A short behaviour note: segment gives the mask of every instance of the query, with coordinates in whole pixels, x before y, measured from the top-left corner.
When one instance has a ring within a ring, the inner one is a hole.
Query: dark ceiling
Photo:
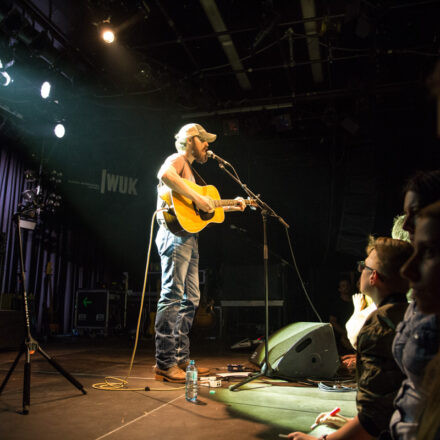
[[[73,93],[91,93],[97,96],[128,96],[158,108],[168,108],[194,116],[255,112],[264,109],[289,108],[303,102],[303,117],[309,112],[331,113],[326,103],[331,100],[333,106],[341,106],[349,113],[356,113],[362,107],[376,105],[407,105],[414,90],[419,93],[438,56],[440,1],[385,0],[381,1],[299,0],[161,0],[3,0],[1,8],[2,52],[8,51],[18,58],[30,56],[34,64],[60,74],[72,88]],[[99,37],[99,30],[102,25],[114,27],[118,38],[113,45],[106,45]]]
[[[264,191],[265,200],[294,227],[301,263],[316,267],[318,260],[338,266],[332,250],[362,257],[365,237],[371,232],[388,233],[392,217],[401,210],[400,189],[405,179],[417,168],[438,167],[440,150],[435,136],[433,103],[426,82],[439,58],[440,0],[373,0],[141,0],[0,0],[0,59],[15,83],[0,89],[0,134],[5,133],[6,120],[29,132],[33,157],[40,155],[64,171],[65,180],[94,184],[90,187],[66,185],[79,214],[68,218],[83,218],[118,251],[118,256],[143,262],[144,215],[155,203],[156,172],[166,153],[173,151],[172,136],[184,122],[198,121],[220,137],[213,149],[236,165],[255,192]],[[139,178],[138,198],[102,192],[101,171],[105,169],[115,175]],[[51,129],[49,142],[39,131],[45,122],[59,118],[65,118],[67,134],[60,149]],[[238,192],[211,160],[205,171],[226,197],[234,197]],[[59,98],[43,101],[39,95],[40,82],[50,79]],[[116,43],[107,46],[101,39],[99,31],[102,26],[113,26],[117,34]],[[244,215],[232,221],[245,229],[258,231],[259,222]],[[127,229],[125,221],[129,214],[132,225]],[[212,232],[213,241],[223,236]],[[289,198],[280,189],[288,189]]]

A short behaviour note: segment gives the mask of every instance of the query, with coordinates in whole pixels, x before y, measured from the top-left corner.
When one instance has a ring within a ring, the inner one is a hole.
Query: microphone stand
[[[269,285],[268,262],[268,256],[269,254],[267,238],[267,220],[268,216],[275,217],[284,227],[289,228],[289,226],[282,217],[275,213],[273,209],[260,199],[260,195],[257,195],[250,190],[247,185],[242,182],[238,176],[233,166],[217,156],[215,158],[218,162],[219,168],[228,174],[233,180],[239,184],[249,197],[255,200],[261,211],[263,226],[263,254],[264,268],[265,290],[265,346],[264,363],[259,373],[250,376],[244,380],[234,385],[229,388],[230,391],[235,391],[240,387],[260,377],[265,376],[271,377],[273,370],[270,364],[268,355],[269,351],[268,343],[269,337]],[[233,169],[234,174],[229,171],[224,165],[228,165]]]

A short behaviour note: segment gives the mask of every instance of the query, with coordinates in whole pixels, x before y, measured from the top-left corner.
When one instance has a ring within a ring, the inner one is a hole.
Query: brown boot
[[[199,376],[207,376],[210,374],[210,370],[208,368],[202,367],[197,367],[198,375]],[[186,372],[186,370],[189,364],[189,361],[184,361],[186,362],[179,363],[178,366],[182,371]]]
[[[165,381],[175,383],[185,383],[186,375],[184,371],[176,365],[164,370],[159,369],[157,366],[154,368],[155,374],[155,379],[161,381]]]

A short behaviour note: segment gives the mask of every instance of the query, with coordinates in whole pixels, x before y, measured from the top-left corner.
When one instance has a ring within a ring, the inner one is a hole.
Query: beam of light
[[[45,81],[41,86],[40,92],[43,99],[47,99],[50,95],[51,89],[51,85],[49,82]]]
[[[102,37],[104,41],[105,42],[109,44],[113,43],[115,39],[115,35],[113,31],[109,29],[107,29],[102,32]]]
[[[63,124],[59,123],[55,126],[54,131],[55,135],[59,138],[60,138],[64,137],[65,133],[65,128]]]

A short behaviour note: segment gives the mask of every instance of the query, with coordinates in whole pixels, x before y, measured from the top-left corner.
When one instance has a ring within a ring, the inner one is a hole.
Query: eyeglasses
[[[369,271],[373,271],[377,270],[370,267],[365,264],[365,261],[358,261],[357,264],[357,268],[358,272],[362,273],[364,269],[371,270]]]

